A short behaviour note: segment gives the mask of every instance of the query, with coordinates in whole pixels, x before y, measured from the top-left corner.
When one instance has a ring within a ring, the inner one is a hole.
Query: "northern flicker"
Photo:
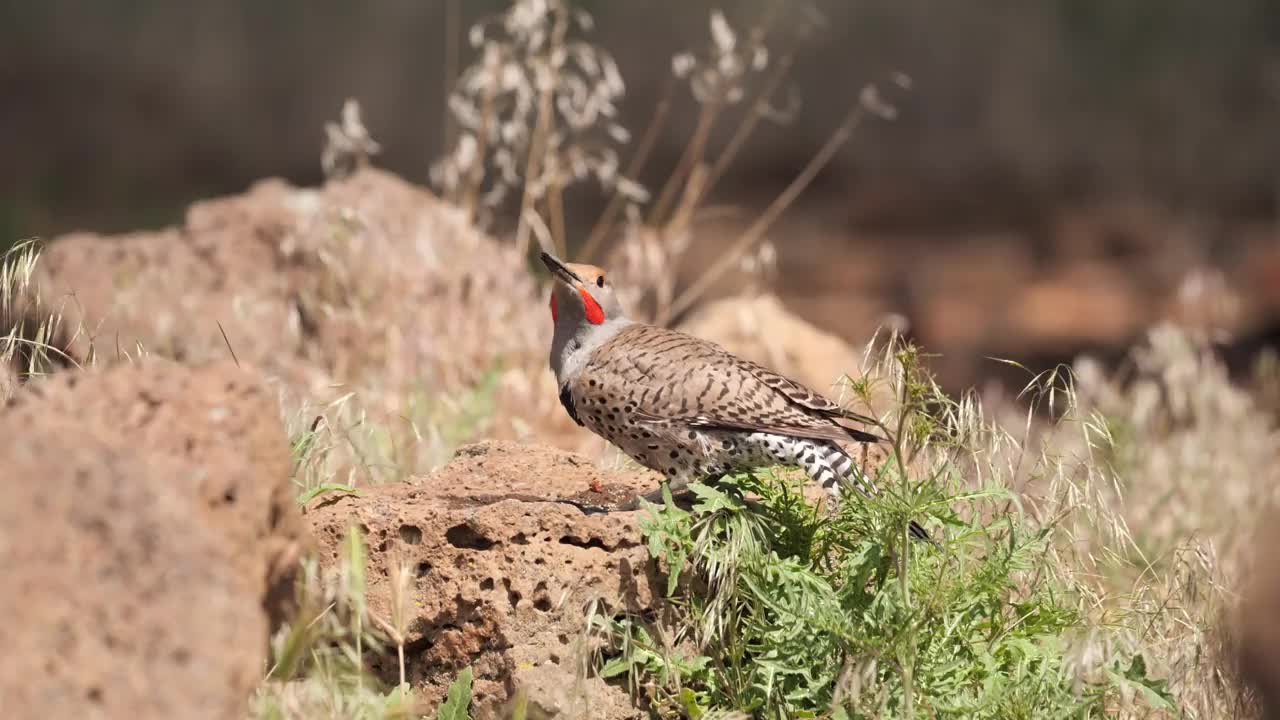
[[[661,473],[673,492],[694,480],[774,465],[797,465],[837,499],[844,481],[866,496],[876,491],[842,446],[843,442],[875,443],[882,438],[839,421],[868,421],[795,381],[727,351],[717,344],[677,331],[634,321],[626,317],[604,270],[594,266],[565,263],[546,252],[540,256],[554,278],[549,307],[555,325],[549,361],[558,383],[560,401],[573,420],[615,445],[640,464]],[[914,521],[910,528],[916,537],[928,537]],[[661,497],[661,488],[642,497],[654,502]],[[627,508],[639,506],[636,498]]]

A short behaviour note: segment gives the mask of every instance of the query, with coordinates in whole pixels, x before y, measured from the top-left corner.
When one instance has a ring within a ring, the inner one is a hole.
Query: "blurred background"
[[[940,357],[937,372],[949,388],[980,384],[1009,370],[984,356],[1010,357],[1040,369],[1083,353],[1120,354],[1154,322],[1173,317],[1204,324],[1237,369],[1280,338],[1280,6],[1265,0],[1078,0],[934,2],[923,0],[827,0],[786,9],[771,57],[794,62],[774,99],[788,117],[757,128],[707,203],[724,211],[696,228],[679,272],[687,279],[717,256],[797,174],[837,127],[866,85],[905,73],[911,90],[889,92],[894,119],[868,118],[768,234],[778,254],[770,285],[790,310],[849,341],[858,342],[891,317]],[[0,4],[0,238],[53,237],[69,231],[124,232],[180,223],[189,202],[239,192],[265,176],[319,185],[324,131],[349,96],[360,101],[366,126],[383,148],[374,164],[426,185],[431,164],[449,151],[446,98],[452,77],[475,59],[465,29],[507,6],[496,0],[308,0],[46,0]],[[653,190],[672,172],[697,125],[700,106],[672,81],[672,55],[707,45],[711,3],[698,0],[579,1],[596,21],[590,40],[611,52],[627,85],[618,120],[639,136],[665,97],[673,102],[640,181]],[[566,211],[571,251],[605,206],[598,191],[568,195]],[[721,3],[729,23],[744,32],[769,14],[770,2]],[[711,159],[736,128],[724,122],[713,134]]]

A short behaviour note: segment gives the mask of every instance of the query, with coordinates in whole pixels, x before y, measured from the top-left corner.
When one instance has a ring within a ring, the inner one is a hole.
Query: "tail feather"
[[[854,460],[838,446],[830,443],[821,444],[815,443],[816,452],[810,454],[811,461],[805,463],[804,468],[809,476],[823,485],[837,502],[840,500],[840,481],[847,481],[862,495],[871,497],[877,494],[876,489],[871,481],[856,469]],[[916,539],[936,545],[922,525],[912,519],[909,525],[909,533]]]
[[[909,529],[910,533],[915,539],[927,542],[936,546],[936,542],[933,541],[926,530],[920,524],[913,520],[909,524]]]
[[[838,425],[852,440],[863,443],[874,444],[884,441],[884,439],[874,434],[857,429],[848,427],[843,425]]]

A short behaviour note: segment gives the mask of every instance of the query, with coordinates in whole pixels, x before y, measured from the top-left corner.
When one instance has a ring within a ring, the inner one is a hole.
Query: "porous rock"
[[[407,562],[413,569],[414,620],[410,623],[406,649],[407,676],[434,703],[460,670],[470,665],[475,673],[473,710],[478,718],[495,717],[521,686],[533,706],[556,717],[613,719],[642,716],[624,691],[584,672],[586,615],[593,610],[605,617],[624,612],[653,618],[660,611],[661,585],[641,540],[638,511],[591,514],[557,500],[569,499],[584,503],[615,503],[656,487],[657,475],[602,470],[584,457],[545,447],[488,440],[461,448],[449,464],[417,482],[364,488],[362,496],[342,496],[306,515],[326,559],[335,563],[349,526],[360,527],[369,547],[369,605],[373,612],[390,618],[389,576],[394,562]],[[378,667],[390,679],[396,671],[394,654]]]
[[[284,611],[305,534],[288,485],[289,457],[276,402],[251,375],[227,363],[192,369],[165,362],[150,361],[103,371],[62,374],[28,383],[0,414],[0,474],[7,491],[0,509],[0,614],[7,619],[0,627],[0,702],[6,717],[151,718],[242,718],[248,696],[262,676],[269,629]]]

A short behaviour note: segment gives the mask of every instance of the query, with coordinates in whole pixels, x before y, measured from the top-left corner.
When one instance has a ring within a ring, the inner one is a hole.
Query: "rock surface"
[[[1276,561],[1274,551],[1280,541],[1280,528],[1270,526],[1261,529],[1254,545],[1256,551],[1250,559],[1255,568],[1241,594],[1242,600],[1230,619],[1232,623],[1230,629],[1235,641],[1235,661],[1243,679],[1257,699],[1263,720],[1275,720],[1280,718],[1280,562]]]
[[[568,498],[587,503],[615,502],[656,487],[657,475],[603,471],[582,456],[542,447],[488,441],[463,447],[449,464],[417,482],[366,488],[362,496],[344,496],[306,515],[327,561],[334,561],[349,526],[361,526],[369,546],[369,601],[372,612],[389,617],[391,563],[408,561],[414,569],[416,618],[411,622],[406,655],[410,681],[425,688],[428,702],[435,702],[460,669],[472,665],[476,675],[473,709],[477,718],[494,717],[519,686],[526,688],[531,705],[562,717],[608,719],[642,717],[623,690],[581,672],[586,614],[593,605],[605,617],[623,611],[653,617],[663,588],[641,543],[637,512],[589,514],[555,500]],[[379,669],[390,677],[396,669],[390,664]]]
[[[0,414],[0,474],[7,491],[0,508],[0,611],[7,620],[0,628],[0,703],[7,717],[150,718],[242,718],[248,696],[263,674],[268,631],[285,609],[305,534],[289,483],[289,457],[275,399],[251,376],[226,362],[192,370],[168,362],[152,361],[102,371],[63,374],[27,384]]]
[[[181,227],[116,236],[76,233],[55,239],[43,252],[35,274],[43,306],[61,310],[71,354],[84,359],[92,347],[100,357],[134,350],[138,343],[152,352],[191,363],[234,357],[277,378],[301,394],[322,394],[334,383],[376,382],[390,413],[399,410],[392,399],[418,384],[441,390],[470,386],[501,360],[505,370],[544,360],[550,327],[533,279],[514,250],[474,230],[460,212],[421,188],[383,171],[367,169],[317,189],[296,188],[278,180],[264,180],[242,194],[192,204]]]
[[[443,424],[460,430],[442,446],[482,436],[512,439],[535,439],[569,449],[587,450],[586,439],[560,407],[546,360],[552,323],[535,279],[511,244],[499,242],[470,226],[462,213],[425,190],[386,172],[368,168],[318,188],[297,188],[277,179],[258,182],[245,193],[194,203],[181,227],[113,236],[78,232],[55,239],[43,250],[34,277],[40,307],[63,313],[57,342],[82,363],[92,353],[102,360],[145,350],[189,364],[234,358],[261,371],[267,381],[283,390],[286,418],[302,427],[323,414],[328,426],[344,426],[347,410],[389,430],[396,448],[419,447],[422,427]],[[428,445],[379,465],[422,474],[444,461],[450,448]],[[378,481],[344,439],[329,461],[355,470],[357,482]],[[485,406],[471,418],[453,417],[469,406]]]

